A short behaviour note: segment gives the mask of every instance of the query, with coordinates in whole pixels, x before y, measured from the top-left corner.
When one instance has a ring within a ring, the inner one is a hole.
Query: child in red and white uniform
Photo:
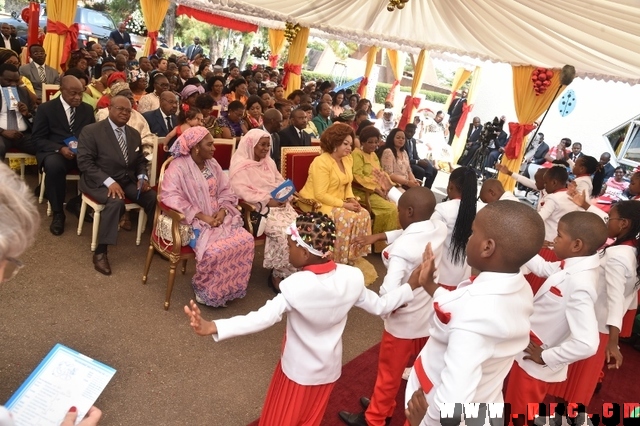
[[[547,262],[538,255],[526,263],[527,268],[542,277],[548,277],[534,297],[534,311],[531,317],[531,340],[527,349],[517,355],[510,373],[505,394],[505,402],[511,404],[511,413],[520,415],[517,424],[523,424],[527,416],[527,403],[543,403],[551,383],[560,382],[566,379],[569,364],[595,355],[598,345],[598,329],[594,305],[597,297],[596,287],[599,276],[600,260],[597,252],[607,239],[607,227],[600,217],[592,213],[575,211],[564,215],[558,225],[557,236],[554,241],[554,250],[561,262]]]
[[[395,409],[397,394],[401,384],[403,372],[410,358],[416,356],[424,346],[428,337],[429,320],[432,313],[431,296],[422,289],[417,289],[414,293],[414,300],[407,305],[385,317],[385,328],[381,342],[376,382],[370,402],[365,412],[358,413],[340,412],[339,415],[347,425],[384,426],[387,418],[391,417]],[[426,245],[430,243],[437,263],[441,260],[443,246],[447,233],[446,225],[442,222],[429,220],[434,211],[436,200],[430,189],[423,187],[415,187],[407,190],[401,197],[398,204],[399,221],[403,229],[361,238],[360,244],[366,245],[385,240],[391,244],[382,251],[382,260],[388,270],[380,290],[381,295],[390,293],[407,282],[413,270],[420,266]],[[360,399],[366,402],[365,398]]]
[[[347,265],[337,264],[330,259],[335,242],[335,226],[329,217],[316,213],[308,213],[298,217],[295,223],[287,229],[290,263],[301,270],[282,281],[280,285],[281,293],[258,310],[242,316],[208,322],[202,320],[199,309],[193,301],[184,309],[196,334],[206,336],[211,335],[218,341],[263,330],[281,320],[283,314],[287,313],[286,339],[280,361],[277,366],[266,397],[259,424],[265,426],[320,425],[331,391],[341,372],[342,364],[342,336],[349,311],[354,305],[376,315],[384,315],[413,300],[413,289],[418,287],[420,283],[403,284],[400,288],[381,297],[364,287],[364,278],[359,269]]]
[[[560,166],[554,166],[547,170],[544,175],[545,190],[547,194],[544,199],[540,204],[539,213],[543,220],[545,225],[545,243],[538,254],[545,260],[550,261],[557,261],[558,259],[552,247],[557,231],[559,220],[566,214],[570,212],[579,210],[567,193],[567,186],[568,174],[565,168]],[[535,294],[546,278],[539,277],[532,273],[526,275],[526,278]]]
[[[452,289],[471,275],[471,269],[466,260],[466,245],[471,233],[471,226],[476,214],[485,204],[477,201],[477,176],[475,170],[468,167],[459,167],[451,173],[447,189],[448,200],[437,205],[431,219],[433,221],[440,221],[446,224],[448,233],[444,243],[442,259],[438,265],[438,277],[440,284]]]
[[[411,425],[440,425],[440,411],[443,403],[501,403],[503,382],[513,363],[515,356],[527,347],[529,341],[530,323],[529,318],[533,311],[533,294],[520,270],[523,264],[537,253],[544,240],[544,225],[538,214],[528,206],[514,201],[497,201],[482,208],[473,223],[473,232],[467,244],[467,263],[481,272],[477,277],[464,281],[453,291],[448,291],[435,283],[433,276],[435,265],[434,258],[428,247],[421,270],[414,271],[409,282],[418,276],[425,290],[433,296],[434,314],[429,332],[430,337],[414,364],[407,385],[405,398],[408,408],[406,414]],[[414,399],[422,400],[426,397],[427,404],[419,404],[417,408],[428,406],[426,412],[415,409]]]
[[[600,259],[599,279],[597,285],[597,298],[595,309],[600,339],[596,354],[584,360],[572,364],[569,368],[567,380],[552,387],[548,392],[570,402],[581,403],[588,406],[595,390],[602,367],[606,362],[609,369],[618,369],[622,364],[622,356],[618,347],[618,337],[630,336],[638,300],[638,283],[640,279],[639,259],[640,235],[640,201],[629,200],[616,203],[609,212],[608,237],[615,239],[614,243],[603,250],[603,255]]]

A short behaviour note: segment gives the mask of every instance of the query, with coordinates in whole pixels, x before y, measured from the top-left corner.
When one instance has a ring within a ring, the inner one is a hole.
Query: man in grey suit
[[[21,75],[26,77],[31,81],[39,104],[42,100],[42,84],[60,84],[60,76],[57,70],[45,64],[46,57],[46,53],[42,46],[38,44],[34,44],[29,47],[29,52],[32,62],[28,64],[22,65],[19,69]]]
[[[111,275],[111,270],[107,256],[107,245],[116,245],[119,220],[125,210],[125,202],[134,202],[140,205],[149,217],[153,216],[156,200],[156,192],[150,189],[146,172],[146,160],[142,151],[140,133],[126,124],[131,116],[132,107],[130,102],[125,96],[116,96],[111,99],[108,119],[85,127],[81,132],[78,143],[78,166],[81,172],[79,187],[82,192],[105,206],[101,214],[98,236],[98,243],[93,258],[94,268],[103,275]]]

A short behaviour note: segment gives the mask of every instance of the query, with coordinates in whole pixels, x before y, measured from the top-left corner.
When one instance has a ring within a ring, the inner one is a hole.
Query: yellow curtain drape
[[[169,0],[141,0],[141,9],[146,26],[149,33],[158,32],[167,13],[170,4]],[[143,55],[146,56],[154,52],[150,52],[152,42],[151,37],[147,37],[143,51]]]
[[[554,100],[554,96],[560,95],[567,86],[560,86],[560,69],[554,69],[554,74],[551,80],[551,83],[544,94],[536,96],[531,79],[532,73],[536,68],[532,66],[512,66],[513,76],[514,104],[519,125],[523,125],[532,124],[537,118],[541,116]],[[512,159],[508,159],[506,155],[502,158],[501,164],[506,165],[512,172],[518,172],[524,155],[528,137],[524,137],[518,158]],[[497,177],[502,183],[506,190],[512,190],[515,186],[515,181],[511,178],[501,173]]]
[[[414,72],[410,98],[405,98],[404,109],[398,127],[404,130],[406,124],[410,123],[414,111],[420,104],[420,98],[416,97],[422,85],[423,75],[424,77],[425,63],[428,58],[428,52],[422,49],[414,65]]]
[[[285,65],[285,72],[288,64],[295,67],[301,67],[305,57],[309,33],[309,27],[302,27],[289,47],[289,52],[287,62]],[[290,72],[287,87],[285,91],[285,97],[287,96],[295,90],[300,89],[301,83],[301,76],[295,72]]]
[[[47,15],[49,21],[56,22],[60,22],[67,26],[73,25],[76,12],[76,2],[67,0],[49,0],[47,3]],[[65,42],[67,35],[58,35],[49,30],[45,37],[44,43],[44,48],[47,53],[46,64],[62,73],[61,62]]]
[[[451,93],[450,93],[444,106],[444,112],[448,109],[453,99],[453,95],[457,92],[468,79],[472,72],[468,70],[463,67],[457,69],[452,82]]]
[[[363,82],[367,83],[359,87],[358,92],[360,95],[361,99],[367,97],[367,90],[368,80],[372,70],[373,66],[375,63],[376,58],[379,48],[375,46],[371,46],[367,53],[367,57]]]
[[[399,90],[399,86],[401,82],[404,66],[405,55],[401,52],[391,49],[387,49],[387,54],[394,77],[397,84],[392,85],[391,91],[387,97],[388,100],[393,101],[396,91]]]
[[[466,111],[463,108],[463,113],[460,122],[464,123],[463,131],[460,134],[460,136],[456,136],[452,142],[452,147],[454,162],[457,162],[459,158],[463,153],[466,142],[466,133],[464,130],[466,127],[466,123],[473,119],[473,114],[471,114],[477,95],[481,77],[481,67],[476,67],[472,74],[472,79],[467,98]],[[449,129],[450,133],[456,129]]]
[[[270,54],[270,65],[273,67],[277,67],[278,58],[280,54],[284,48],[285,44],[285,35],[284,30],[270,28],[268,31],[268,40],[271,53]]]

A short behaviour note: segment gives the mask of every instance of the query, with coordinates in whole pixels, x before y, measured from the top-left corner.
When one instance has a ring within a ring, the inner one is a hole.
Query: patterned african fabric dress
[[[196,262],[196,272],[192,279],[192,286],[198,302],[214,307],[225,306],[226,302],[245,296],[254,257],[254,241],[252,235],[243,228],[240,213],[236,207],[238,200],[230,186],[228,178],[214,159],[207,160],[204,169],[200,170],[190,156],[184,156],[175,159],[168,167],[163,180],[160,194],[163,203],[185,215],[185,222],[200,232],[195,246]],[[222,225],[213,227],[195,217],[199,212],[213,217],[222,207],[228,211]]]

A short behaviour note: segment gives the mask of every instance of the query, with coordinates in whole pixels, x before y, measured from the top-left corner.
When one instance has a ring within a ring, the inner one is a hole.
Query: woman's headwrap
[[[126,75],[122,72],[114,72],[108,77],[107,84],[109,87],[114,83],[119,80],[126,82],[127,80]]]
[[[109,94],[113,97],[118,95],[122,92],[126,90],[131,90],[128,84],[124,82],[118,82],[112,85]]]
[[[178,157],[190,154],[192,148],[205,138],[210,133],[204,126],[196,126],[188,129],[180,136],[172,146],[170,150],[171,154],[175,157]]]
[[[202,94],[205,93],[203,86],[187,85],[187,86],[183,88],[182,92],[180,94],[181,98],[183,101],[193,94],[196,93]]]

